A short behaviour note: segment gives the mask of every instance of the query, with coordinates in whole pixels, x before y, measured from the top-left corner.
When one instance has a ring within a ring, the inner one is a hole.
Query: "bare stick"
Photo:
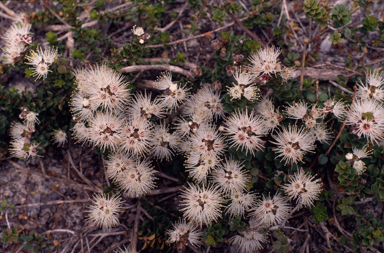
[[[0,8],[2,8],[6,13],[14,18],[17,18],[18,15],[13,11],[7,7],[1,2],[0,3]]]
[[[232,26],[236,23],[234,22],[233,22],[229,24],[211,31],[206,33],[183,39],[182,39],[164,44],[150,45],[145,46],[145,48],[159,48],[164,46],[176,45],[181,43],[187,41],[203,37],[208,36],[206,35],[211,34],[227,28]],[[243,21],[249,18],[251,15],[248,16],[241,19],[239,20],[242,21]]]
[[[318,101],[319,97],[319,90],[318,92],[319,88],[319,82],[317,79],[316,84],[316,88],[315,92],[316,96],[316,101]]]
[[[45,6],[56,18],[66,26],[70,28],[72,27],[66,22],[55,12],[48,6]]]
[[[374,199],[378,197],[378,195],[374,195],[374,196],[366,198],[363,199],[359,201],[355,201],[354,203],[355,205],[364,204],[368,202],[370,202]]]
[[[43,203],[38,203],[28,204],[16,206],[13,208],[17,209],[31,207],[41,206],[48,205],[55,205],[71,203],[84,203],[91,202],[91,200],[87,199],[82,199],[78,200],[62,200],[50,201]]]
[[[158,28],[156,27],[153,29],[159,31],[163,33],[165,32],[174,25],[176,21],[180,18],[183,13],[188,5],[188,1],[186,1],[186,2],[183,6],[178,15],[176,19],[175,19],[166,26],[163,28]]]
[[[172,181],[176,182],[180,181],[178,179],[167,175],[159,171],[156,171],[155,174],[160,177],[168,179]]]
[[[155,62],[159,63],[160,62],[169,63],[171,59],[167,58],[143,58],[144,61],[149,62]],[[184,67],[188,69],[195,69],[199,67],[195,64],[190,62],[187,62],[183,63],[177,64]]]
[[[228,15],[243,29],[252,39],[259,41],[257,42],[262,46],[260,47],[265,47],[265,45],[257,35],[252,32],[246,27],[242,24],[240,20],[233,14],[229,12],[228,11]]]
[[[45,30],[56,31],[68,31],[72,28],[69,26],[69,27],[65,25],[50,25],[45,27]],[[98,23],[98,20],[95,20],[82,24],[81,28],[85,28],[94,26],[95,25]]]
[[[55,177],[42,174],[42,173],[31,170],[12,161],[9,161],[13,166],[25,172],[41,176],[42,177],[52,180],[53,179],[62,183],[65,185],[79,188],[85,190],[89,190],[95,192],[102,193],[102,190],[98,188],[94,187],[91,187],[87,185],[80,184],[72,180]]]
[[[300,81],[301,85],[300,86],[300,90],[304,89],[303,88],[304,72],[305,60],[306,54],[306,50],[308,43],[305,43],[304,46],[303,51],[301,70],[301,76]]]
[[[5,214],[5,215],[7,226],[9,229],[11,228],[8,220],[8,209]]]
[[[332,149],[335,145],[341,134],[346,124],[348,117],[344,120],[344,121],[337,135],[332,144],[329,148],[325,154],[325,156],[328,156]],[[352,102],[350,108],[349,112],[350,110],[351,112],[354,103],[356,99],[356,91],[357,87],[355,85],[354,87],[355,93],[354,91]]]
[[[140,211],[144,213],[146,217],[152,220],[153,222],[154,219],[144,208],[140,207]]]
[[[13,17],[1,12],[0,11],[0,16],[7,19],[14,20],[14,18]]]
[[[56,229],[54,230],[50,230],[43,232],[43,234],[58,233],[69,233],[73,235],[77,234],[75,233],[77,232],[67,229]]]
[[[131,239],[132,237],[131,244],[131,248],[135,250],[136,250],[138,238],[137,237],[138,230],[140,217],[141,203],[142,202],[138,201],[136,214],[134,226],[134,230],[133,228]]]
[[[330,83],[341,90],[349,94],[350,94],[354,93],[352,92],[336,83],[336,82],[329,80]]]
[[[180,190],[184,188],[184,186],[175,186],[177,187],[165,188],[152,190],[151,192],[147,193],[147,196],[151,196],[163,194],[168,193],[175,192]]]
[[[179,67],[166,64],[162,65],[137,65],[125,67],[120,70],[120,73],[127,73],[140,71],[155,70],[163,70],[178,73],[188,77],[189,75],[190,77],[190,72]]]
[[[129,238],[126,239],[121,241],[114,244],[105,251],[105,253],[109,253],[123,245],[131,241],[131,239]]]

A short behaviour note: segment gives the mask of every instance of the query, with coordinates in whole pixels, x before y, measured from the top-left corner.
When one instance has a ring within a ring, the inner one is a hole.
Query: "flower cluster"
[[[4,53],[3,60],[2,58],[4,64],[13,64],[17,61],[21,59],[22,54],[26,51],[28,45],[32,43],[32,35],[33,35],[30,31],[32,26],[25,19],[19,18],[21,19],[15,19],[10,27],[3,36],[5,46],[3,49]],[[21,17],[24,15],[22,14],[19,16]]]
[[[108,230],[115,226],[119,225],[119,220],[117,216],[122,210],[122,202],[120,198],[115,196],[111,197],[105,194],[94,195],[93,203],[90,207],[88,211],[89,215],[88,214],[88,219],[93,225],[99,226],[103,228],[103,230]]]
[[[38,150],[39,144],[32,139],[35,131],[35,123],[39,123],[38,117],[37,119],[38,114],[29,110],[28,108],[22,106],[21,110],[21,114],[19,116],[20,119],[23,120],[23,123],[17,122],[12,122],[10,132],[11,139],[10,148],[10,152],[12,156],[22,159],[35,158],[38,154]]]

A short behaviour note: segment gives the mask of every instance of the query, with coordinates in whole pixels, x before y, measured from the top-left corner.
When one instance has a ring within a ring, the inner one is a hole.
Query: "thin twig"
[[[354,204],[357,205],[364,204],[368,202],[370,202],[374,199],[378,197],[378,195],[374,195],[374,196],[366,198],[363,199],[359,201],[355,201]]]
[[[257,35],[252,32],[246,27],[245,27],[239,19],[233,14],[229,12],[228,11],[228,15],[243,29],[252,39],[257,40],[261,47],[265,48],[265,45]]]
[[[347,122],[348,118],[348,116],[344,121],[337,135],[332,144],[329,148],[325,154],[325,156],[328,156],[332,149],[335,145],[337,141],[341,135],[342,132]],[[349,112],[350,110],[351,112],[354,103],[356,99],[356,91],[357,87],[355,85],[354,87],[354,91],[352,101],[350,108]]]
[[[66,26],[70,28],[72,27],[66,22],[55,12],[48,6],[46,5],[45,7],[61,22]]]
[[[188,77],[189,75],[190,77],[190,72],[179,67],[166,64],[162,65],[137,65],[125,67],[120,70],[120,73],[128,73],[140,71],[157,70],[163,70],[178,73]]]
[[[303,49],[302,63],[300,64],[302,64],[301,67],[301,74],[300,81],[301,85],[300,86],[300,90],[304,89],[303,88],[304,74],[305,59],[306,55],[306,51],[307,45],[310,43],[305,43]]]
[[[2,8],[6,13],[14,18],[17,18],[18,15],[13,11],[7,7],[1,2],[0,3],[0,8]]]
[[[13,207],[16,209],[31,207],[41,206],[48,205],[56,205],[72,203],[84,203],[91,202],[91,200],[87,199],[81,199],[77,200],[63,200],[49,201],[44,203],[40,203],[26,204]]]
[[[42,233],[44,234],[59,233],[69,233],[73,235],[77,234],[76,233],[75,231],[67,229],[56,229],[52,230],[48,230]]]
[[[352,92],[336,83],[336,82],[329,80],[330,83],[341,90],[349,94],[350,94],[354,93]]]
[[[153,29],[159,31],[163,33],[165,32],[174,25],[176,21],[180,18],[183,13],[188,5],[188,1],[186,1],[179,13],[177,17],[171,22],[163,28],[158,28],[156,27]]]
[[[175,186],[177,187],[165,188],[157,189],[150,191],[152,192],[147,193],[147,196],[151,196],[163,194],[175,192],[180,190],[184,188],[184,186]]]
[[[137,235],[139,226],[140,216],[141,207],[141,203],[142,202],[138,201],[136,214],[134,226],[132,233],[131,239],[132,237],[131,244],[131,248],[135,250],[136,250],[137,246],[137,242],[138,240]]]
[[[180,181],[176,178],[166,175],[166,174],[159,171],[156,171],[155,174],[160,177],[168,179],[175,182],[179,182]]]
[[[232,23],[208,32],[203,34],[201,34],[187,38],[163,44],[149,45],[145,46],[145,48],[159,48],[164,46],[176,45],[181,43],[187,41],[203,37],[207,36],[209,37],[211,37],[207,35],[214,33],[232,26],[236,23],[234,22],[232,22]],[[251,15],[248,16],[241,19],[239,20],[242,21],[243,21],[249,18]]]
[[[140,211],[144,213],[146,217],[153,221],[154,221],[154,219],[144,208],[140,207]]]

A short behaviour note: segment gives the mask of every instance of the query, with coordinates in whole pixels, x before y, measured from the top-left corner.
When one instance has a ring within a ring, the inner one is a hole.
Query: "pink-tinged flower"
[[[310,208],[315,204],[313,202],[318,199],[321,192],[322,185],[319,179],[314,180],[315,176],[311,176],[310,173],[305,173],[302,167],[299,171],[289,178],[288,183],[282,186],[285,192],[291,200],[296,198],[300,204],[300,208],[304,206]]]
[[[148,119],[154,116],[158,117],[158,118],[162,116],[164,112],[164,106],[159,99],[154,99],[156,100],[151,101],[151,95],[146,93],[142,94],[143,93],[137,93],[134,97],[133,101],[131,101],[129,105],[128,112],[129,117],[138,118],[143,118]]]
[[[135,155],[143,155],[149,151],[151,146],[150,142],[152,127],[151,123],[145,118],[137,118],[129,119],[124,123],[124,127],[122,129],[122,136],[121,149],[130,154]]]
[[[277,111],[275,109],[272,99],[271,99],[267,97],[263,97],[258,104],[256,108],[256,113],[262,117],[264,121],[264,125],[268,130],[268,132],[275,129],[276,127],[280,125],[280,123],[283,119],[283,116]]]
[[[225,161],[221,166],[212,173],[212,181],[215,185],[217,187],[221,190],[223,194],[227,195],[236,192],[243,192],[246,188],[247,177],[242,165],[240,162],[230,159]]]
[[[205,233],[199,231],[197,226],[184,220],[177,222],[173,225],[173,229],[167,231],[166,233],[168,234],[169,238],[167,241],[170,243],[180,243],[183,245],[192,245],[193,247],[197,247],[202,244],[201,239],[204,234]]]
[[[196,152],[204,157],[208,155],[216,156],[223,154],[225,150],[225,146],[224,139],[219,132],[215,130],[214,126],[210,125],[204,126],[206,127],[201,127],[197,130],[195,134],[190,137],[191,145],[192,143],[191,150],[192,152]]]
[[[263,248],[261,244],[267,242],[267,240],[265,234],[260,231],[260,228],[256,229],[257,228],[248,228],[248,229],[234,236],[229,240],[232,244],[236,246],[237,250],[242,253],[247,253],[254,252]]]
[[[32,28],[31,24],[28,24],[14,23],[3,36],[3,41],[4,39],[5,44],[12,45],[23,43],[27,44],[31,44],[32,42],[32,33],[30,32],[31,26]]]
[[[221,215],[221,209],[223,206],[222,204],[223,200],[218,189],[214,188],[211,186],[199,188],[198,186],[192,184],[188,184],[189,186],[182,192],[181,196],[183,200],[181,206],[184,206],[181,210],[186,218],[196,223],[197,225],[202,226],[203,223],[207,225],[211,224],[211,222],[216,221]]]
[[[223,106],[221,102],[220,93],[213,90],[213,87],[205,86],[199,90],[195,95],[188,99],[184,106],[183,115],[188,116],[195,114],[200,114],[204,117],[211,120],[214,116],[216,120],[220,117],[223,117],[225,112]]]
[[[108,159],[105,163],[107,168],[106,174],[109,178],[114,179],[118,177],[121,172],[132,169],[136,166],[136,160],[131,156],[124,153],[113,153],[111,154],[110,154]]]
[[[188,158],[185,165],[186,169],[189,173],[189,176],[194,180],[199,183],[203,183],[205,184],[207,180],[207,177],[211,170],[215,169],[218,165],[219,164],[219,160],[217,156],[213,155],[208,155],[204,156],[201,154],[196,152],[192,152]]]
[[[342,119],[345,118],[346,112],[345,105],[342,101],[338,101],[336,102],[332,99],[330,99],[324,102],[324,106],[322,109],[322,113],[325,117],[328,113],[332,112],[338,119]]]
[[[79,122],[74,125],[74,126],[71,130],[73,131],[72,136],[73,134],[73,138],[79,140],[76,142],[86,142],[89,138],[90,132],[90,128],[87,127],[84,122]]]
[[[90,223],[97,226],[102,227],[103,230],[109,230],[113,227],[119,225],[119,220],[117,216],[122,210],[122,202],[120,197],[114,196],[109,196],[103,193],[101,194],[95,195],[92,204],[89,208],[88,213],[88,219]]]
[[[352,125],[354,128],[353,133],[356,134],[359,138],[364,137],[371,141],[372,143],[376,143],[383,139],[384,125],[384,109],[382,105],[377,102],[373,100],[356,100],[348,114],[347,124]]]
[[[268,48],[263,48],[258,50],[257,53],[252,53],[248,60],[252,63],[248,67],[249,72],[250,72],[255,76],[259,76],[260,74],[265,75],[271,76],[273,73],[274,75],[281,70],[280,62],[278,61],[278,57],[281,53],[280,49],[276,49],[275,47],[266,47]]]
[[[103,150],[108,149],[115,151],[119,144],[122,139],[122,127],[123,123],[121,119],[109,112],[105,113],[97,112],[95,116],[89,121],[89,128],[88,141],[92,144],[98,147]]]
[[[256,115],[253,110],[249,115],[247,109],[245,112],[237,111],[230,116],[226,119],[225,124],[228,126],[224,128],[225,134],[229,136],[231,147],[236,147],[234,148],[245,150],[246,154],[249,152],[253,154],[264,147],[264,141],[260,138],[267,133],[268,129],[264,126],[262,118]]]
[[[128,100],[129,94],[128,84],[124,80],[124,76],[117,72],[111,69],[104,65],[99,65],[77,73],[79,77],[78,83],[85,85],[81,87],[81,91],[89,100],[89,104],[92,110],[95,111],[99,108],[101,108],[107,111],[112,112],[121,111]]]
[[[30,126],[23,124],[19,122],[12,122],[11,125],[9,132],[11,138],[14,139],[23,139],[29,141],[33,132],[35,132],[35,130],[34,126]]]
[[[229,93],[233,100],[234,99],[240,99],[243,97],[250,101],[253,101],[258,99],[258,93],[259,89],[253,84],[252,83],[254,79],[253,75],[245,71],[243,71],[239,68],[236,68],[234,73],[233,76],[237,83],[233,83],[234,86],[228,88]]]
[[[116,181],[129,197],[134,198],[139,198],[147,193],[155,187],[155,181],[156,177],[154,176],[155,172],[151,166],[149,161],[146,160],[141,162],[137,162],[133,168],[129,169],[119,172],[118,176],[116,179]]]
[[[186,118],[179,118],[175,125],[176,125],[175,130],[178,135],[182,137],[187,136],[191,134],[196,133],[200,126],[204,126],[207,125],[207,121],[205,117],[203,115],[199,114],[194,114],[190,117]]]
[[[179,136],[175,133],[169,133],[168,127],[166,127],[164,123],[163,124],[157,125],[154,126],[150,140],[150,145],[152,146],[151,151],[152,154],[156,157],[161,160],[164,159],[168,160],[172,159],[173,151],[177,150],[180,143],[180,136]]]
[[[368,150],[368,144],[364,146],[363,149],[358,149],[354,147],[352,148],[353,152],[353,155],[352,153],[348,153],[346,156],[347,160],[349,160],[351,164],[356,171],[356,174],[360,175],[366,170],[366,166],[364,162],[360,159],[369,158],[373,151],[374,150]]]
[[[382,86],[384,83],[384,75],[382,72],[381,74],[377,72],[372,71],[370,72],[369,72],[365,83],[360,80],[360,81],[361,82],[357,83],[358,88],[356,92],[356,96],[359,97],[364,100],[367,99],[372,99],[378,101],[383,101],[384,99],[384,90]]]
[[[376,71],[370,71],[367,77],[366,76],[366,81],[369,86],[379,87],[383,85],[384,83],[384,74],[382,71],[381,73]]]
[[[315,148],[313,135],[309,132],[308,132],[303,128],[298,129],[296,125],[289,125],[288,128],[282,128],[277,134],[271,136],[276,140],[270,142],[276,145],[275,152],[279,154],[275,158],[282,157],[281,161],[285,161],[285,164],[292,163],[302,162],[304,156],[307,152],[311,152]]]
[[[280,196],[280,194],[276,194],[272,199],[271,196],[267,197],[263,196],[263,199],[257,200],[255,208],[251,211],[253,211],[251,215],[255,217],[256,221],[262,225],[267,227],[275,225],[280,223],[286,218],[290,215],[291,206],[289,205],[288,200],[284,197]]]
[[[305,125],[307,128],[311,128],[315,127],[317,123],[316,120],[322,117],[322,113],[314,104],[311,109],[310,106],[305,103],[301,101],[299,103],[295,103],[287,107],[286,112],[289,118],[296,119],[300,119],[304,121]]]
[[[254,207],[256,199],[256,194],[254,193],[233,192],[232,192],[230,196],[231,203],[226,207],[227,212],[229,213],[231,217],[242,216],[244,216],[246,211]]]

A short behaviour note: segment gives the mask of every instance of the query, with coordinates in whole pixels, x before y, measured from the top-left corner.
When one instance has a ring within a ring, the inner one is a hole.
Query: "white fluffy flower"
[[[197,247],[202,244],[201,239],[204,234],[204,232],[202,232],[198,231],[198,227],[195,225],[184,220],[177,222],[173,225],[173,229],[166,231],[169,237],[168,242],[171,243],[179,243],[179,242],[184,245],[188,245],[189,244],[193,246],[193,247]]]
[[[225,111],[221,102],[220,93],[213,90],[213,88],[206,86],[199,90],[193,97],[189,98],[184,107],[183,115],[190,116],[194,114],[200,114],[208,119],[212,119],[212,117],[218,118],[224,116]]]
[[[206,183],[207,176],[209,172],[219,165],[219,161],[216,155],[212,154],[207,155],[203,156],[202,154],[196,152],[192,152],[188,158],[185,165],[186,169],[189,173],[189,174],[191,178],[199,183]]]
[[[241,97],[244,97],[248,100],[252,101],[257,99],[258,97],[258,88],[253,84],[252,84],[254,77],[249,73],[245,71],[243,71],[238,68],[236,68],[234,73],[233,76],[237,83],[237,84],[233,83],[234,87],[230,87],[228,88],[230,96],[234,99],[241,99]]]
[[[352,160],[353,158],[353,154],[351,153],[347,153],[346,156],[345,156],[347,160]]]
[[[378,82],[374,82],[377,80],[371,82],[376,85],[372,85],[372,87],[369,82],[365,83],[364,84],[361,80],[359,83],[357,83],[358,88],[356,92],[356,96],[364,100],[369,99],[373,99],[377,101],[383,101],[384,99],[384,90]]]
[[[90,126],[89,130],[88,141],[92,144],[98,147],[103,150],[108,149],[115,151],[117,148],[122,138],[122,127],[123,123],[121,119],[111,113],[107,113],[97,112],[95,116],[90,120],[89,125]]]
[[[253,228],[248,228],[247,230],[242,232],[239,234],[234,236],[228,241],[232,242],[232,244],[236,246],[237,250],[242,253],[245,253],[254,252],[263,248],[261,244],[262,243],[266,242],[267,240],[264,234],[259,231],[261,230],[257,230]]]
[[[54,130],[53,137],[53,142],[57,144],[59,147],[64,145],[67,141],[67,136],[66,132],[60,129],[55,131]]]
[[[252,63],[248,67],[249,71],[255,76],[259,76],[260,74],[267,75],[271,76],[271,74],[275,74],[280,71],[281,67],[278,58],[281,52],[280,49],[276,49],[275,47],[268,47],[266,48],[262,48],[257,51],[257,53],[252,53],[248,60]]]
[[[93,203],[89,208],[88,214],[88,219],[91,223],[95,225],[103,228],[103,230],[109,230],[113,227],[119,225],[119,220],[117,216],[122,210],[122,202],[120,198],[116,196],[109,196],[105,194],[99,194],[94,196]]]
[[[224,132],[230,137],[231,147],[236,147],[234,148],[245,150],[246,154],[249,152],[253,154],[264,147],[264,141],[260,138],[267,133],[268,129],[264,127],[263,121],[261,117],[255,115],[253,110],[249,115],[247,110],[244,112],[237,111],[230,116],[230,117],[226,119],[226,123],[227,127],[224,128]]]
[[[133,34],[137,36],[140,36],[144,34],[144,29],[141,27],[136,27],[136,25],[134,25],[132,29]]]
[[[176,133],[182,137],[187,136],[191,134],[196,132],[200,127],[201,126],[205,127],[207,121],[203,115],[199,114],[194,114],[187,118],[179,118],[175,125],[176,125],[175,129]]]
[[[190,186],[184,190],[181,195],[182,199],[182,206],[185,206],[181,210],[186,218],[194,222],[198,225],[202,226],[204,222],[204,224],[208,225],[212,222],[217,220],[221,215],[221,209],[223,206],[222,204],[223,200],[218,189],[211,187],[211,186],[199,188],[198,186],[191,184],[187,184]]]
[[[70,105],[74,116],[79,117],[85,120],[87,120],[91,118],[94,114],[94,112],[92,108],[90,103],[89,96],[82,94],[83,93],[74,92],[72,96]]]
[[[256,108],[256,110],[257,114],[261,115],[264,120],[264,125],[268,132],[276,128],[280,123],[283,119],[283,116],[277,111],[276,113],[274,105],[271,99],[267,97],[263,97],[260,101]]]
[[[154,176],[155,172],[151,166],[149,161],[146,160],[141,162],[137,162],[135,166],[132,168],[121,171],[116,179],[116,181],[129,197],[134,198],[138,198],[144,195],[155,187],[155,181],[156,177]]]
[[[89,127],[88,129],[84,122],[77,122],[71,130],[73,131],[73,137],[79,141],[77,142],[85,142],[89,137],[90,131]]]
[[[299,202],[301,202],[300,207],[304,206],[310,208],[314,205],[313,201],[318,199],[321,192],[322,183],[321,185],[320,181],[322,180],[318,179],[314,180],[315,176],[311,176],[310,173],[305,173],[303,169],[301,169],[289,178],[289,182],[282,186],[286,193],[290,199],[298,199]]]
[[[225,150],[225,146],[224,139],[219,132],[215,130],[214,126],[210,125],[206,125],[208,126],[201,127],[197,130],[195,134],[190,137],[191,145],[191,151],[200,154],[204,157],[208,155],[216,156],[223,154]]]
[[[331,136],[330,132],[326,129],[325,125],[321,124],[317,124],[314,128],[311,129],[311,133],[313,134],[317,141],[318,141],[323,144],[324,143],[328,143],[328,142],[331,138]]]
[[[378,87],[382,86],[384,83],[384,74],[382,71],[381,73],[374,71],[370,71],[366,79],[367,84],[371,86]]]
[[[164,111],[164,105],[161,100],[157,99],[151,101],[151,95],[146,93],[142,94],[143,93],[136,93],[133,100],[129,105],[128,111],[128,115],[131,117],[136,118],[145,118],[149,119],[153,116],[160,117],[163,115]]]
[[[150,142],[152,126],[150,122],[146,118],[142,118],[137,118],[129,119],[124,123],[124,127],[122,129],[122,137],[121,148],[128,153],[135,155],[143,155],[150,150]]]
[[[32,42],[32,33],[30,32],[31,26],[32,28],[31,24],[14,23],[3,36],[3,40],[5,41],[5,44],[11,45],[18,44],[22,42],[27,44],[31,44]]]
[[[257,200],[255,208],[251,211],[253,211],[252,216],[254,216],[259,223],[263,226],[272,226],[280,223],[286,218],[290,215],[291,206],[289,205],[288,200],[284,197],[280,196],[280,194],[276,194],[272,199],[270,196],[266,197],[264,195],[262,200]]]
[[[318,108],[317,109],[315,105],[313,105],[311,109],[305,102],[300,101],[299,103],[295,103],[287,107],[286,112],[289,118],[296,119],[300,119],[304,121],[306,127],[308,128],[312,128],[316,126],[316,120],[322,116],[322,114]]]
[[[36,76],[36,80],[42,77],[45,79],[50,71],[49,67],[54,61],[58,57],[58,53],[57,48],[49,48],[43,51],[43,50],[40,46],[36,51],[32,51],[31,55],[25,57],[30,62],[26,63],[33,66],[31,69],[33,70],[32,75]]]
[[[89,104],[84,100],[85,106],[89,106],[92,111],[96,111],[100,107],[106,111],[115,112],[124,108],[124,106],[128,100],[129,94],[128,84],[124,80],[124,76],[104,65],[97,65],[97,66],[86,69],[77,73],[76,77],[79,84],[80,92],[85,98],[89,100]]]
[[[256,194],[252,193],[232,192],[230,196],[231,203],[226,207],[227,212],[229,213],[231,217],[242,216],[244,216],[245,212],[255,206]]]
[[[304,156],[307,152],[311,152],[315,148],[314,143],[314,139],[312,134],[308,132],[303,128],[298,129],[296,125],[289,125],[288,128],[284,128],[275,135],[272,135],[275,140],[270,142],[278,146],[275,150],[279,155],[275,158],[282,157],[282,161],[285,161],[285,164],[292,163],[302,162]]]
[[[347,160],[349,160],[351,164],[356,171],[356,174],[360,175],[365,171],[366,167],[365,163],[360,159],[369,158],[373,151],[374,150],[368,150],[368,144],[364,146],[363,149],[358,149],[354,147],[351,149],[353,150],[353,154],[349,153],[346,156]]]
[[[356,100],[351,109],[348,115],[347,124],[354,126],[353,133],[355,134],[360,138],[365,137],[373,143],[375,143],[383,139],[384,125],[384,110],[383,106],[375,101],[371,100]]]
[[[177,134],[173,133],[169,133],[168,127],[166,127],[164,123],[163,124],[157,125],[153,128],[152,134],[149,140],[150,140],[150,144],[152,147],[151,152],[153,155],[161,160],[165,158],[167,160],[173,159],[172,158],[173,153],[172,150],[175,151],[180,143],[180,138]]]
[[[343,119],[345,117],[346,113],[346,108],[345,104],[341,101],[339,101],[335,102],[334,100],[330,99],[324,102],[324,106],[322,109],[322,113],[324,116],[331,112],[339,119]]]
[[[14,139],[20,139],[29,140],[31,136],[31,135],[35,130],[34,125],[30,126],[23,124],[19,122],[12,122],[11,125],[9,133],[11,138]]]
[[[236,192],[241,192],[246,189],[246,184],[247,180],[246,173],[243,169],[242,163],[234,160],[230,159],[225,161],[220,168],[216,169],[212,174],[212,182],[221,190],[223,194],[227,195]]]
[[[118,177],[119,173],[120,173],[127,170],[133,169],[136,165],[136,160],[131,156],[124,153],[113,153],[111,154],[110,154],[108,159],[105,163],[107,168],[106,174],[109,178],[114,179]]]

